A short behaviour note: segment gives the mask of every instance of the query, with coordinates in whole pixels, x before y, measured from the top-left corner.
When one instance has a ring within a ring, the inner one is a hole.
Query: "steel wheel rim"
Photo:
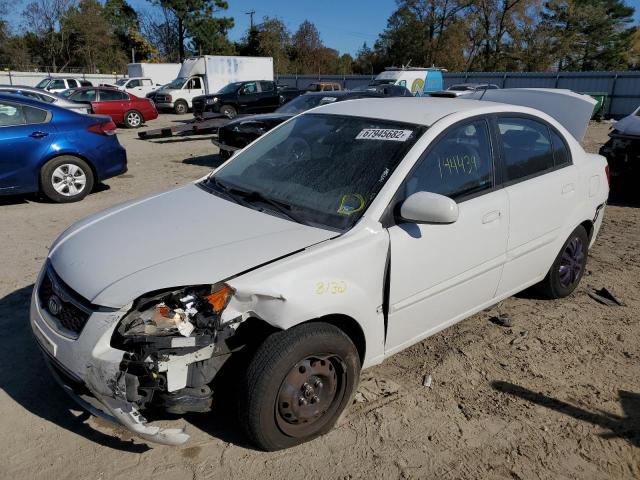
[[[236,115],[233,114],[235,113],[231,108],[227,107],[223,107],[221,113],[231,118],[232,118]]]
[[[562,287],[568,288],[576,284],[580,277],[583,269],[584,253],[584,246],[582,240],[578,237],[574,237],[566,246],[562,254],[559,269],[559,280]]]
[[[55,191],[63,196],[70,197],[80,194],[85,189],[87,180],[85,172],[78,165],[72,164],[62,164],[55,169],[51,177],[51,183]]]
[[[276,422],[281,431],[287,435],[294,437],[306,437],[316,432],[327,423],[340,404],[346,390],[345,365],[341,358],[336,355],[311,355],[296,363],[284,378],[277,395],[275,409]]]
[[[141,122],[141,120],[140,115],[134,112],[132,112],[127,115],[127,120],[130,126],[139,126]]]

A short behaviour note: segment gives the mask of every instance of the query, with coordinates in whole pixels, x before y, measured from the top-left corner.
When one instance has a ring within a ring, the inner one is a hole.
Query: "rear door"
[[[34,191],[38,189],[38,175],[40,163],[46,154],[55,136],[56,131],[51,122],[51,114],[47,110],[12,102],[0,101],[0,193],[8,193],[12,191]]]
[[[567,220],[576,201],[577,175],[576,167],[572,164],[568,147],[557,131],[545,122],[535,117],[511,114],[497,116],[497,136],[502,158],[502,175],[510,206],[510,221],[507,253],[508,257],[498,291],[498,295],[515,293],[540,279],[546,274],[557,254]]]
[[[260,111],[265,112],[271,112],[280,106],[280,97],[277,91],[275,83],[271,81],[259,81],[260,91],[260,98],[259,103]]]
[[[238,92],[238,102],[241,112],[246,113],[255,113],[260,111],[260,96],[257,82],[246,82]]]

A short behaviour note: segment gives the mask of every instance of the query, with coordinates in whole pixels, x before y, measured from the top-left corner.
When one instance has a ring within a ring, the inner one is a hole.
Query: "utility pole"
[[[254,24],[253,17],[254,19],[255,10],[250,10],[252,11],[244,12],[248,15],[250,15],[250,30],[253,30],[254,28]]]

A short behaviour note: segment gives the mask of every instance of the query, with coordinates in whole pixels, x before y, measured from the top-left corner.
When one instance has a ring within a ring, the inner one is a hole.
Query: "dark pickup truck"
[[[193,111],[195,117],[202,117],[205,112],[221,113],[233,119],[237,114],[270,113],[282,105],[304,92],[293,88],[278,85],[272,81],[243,81],[229,84],[216,93],[199,96],[193,99]]]

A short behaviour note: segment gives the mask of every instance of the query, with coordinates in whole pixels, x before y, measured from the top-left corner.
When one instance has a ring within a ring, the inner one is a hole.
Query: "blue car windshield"
[[[352,227],[368,207],[398,165],[426,128],[418,125],[359,117],[322,114],[305,114],[293,119],[274,130],[240,153],[226,165],[203,182],[203,188],[237,199],[239,203],[258,209],[263,204],[277,205],[288,217],[305,224],[343,231]]]

